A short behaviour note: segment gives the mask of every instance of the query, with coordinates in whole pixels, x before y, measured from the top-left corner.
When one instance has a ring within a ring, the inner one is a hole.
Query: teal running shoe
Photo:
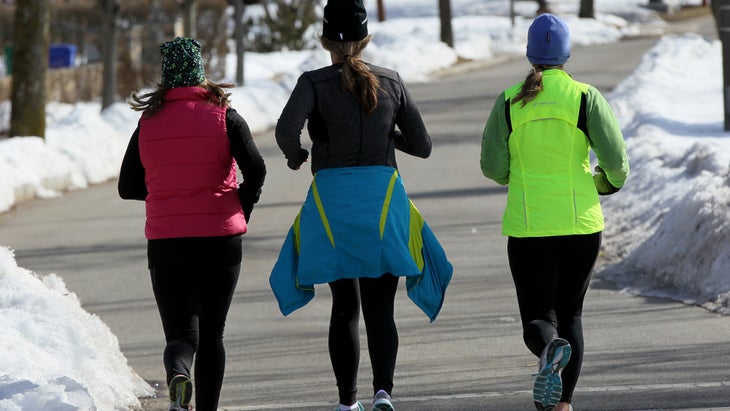
[[[390,395],[384,390],[379,390],[376,394],[373,399],[372,410],[370,411],[394,411],[394,408],[392,404]]]
[[[538,372],[533,389],[533,400],[538,411],[552,411],[560,400],[562,393],[562,384],[561,373],[564,367],[568,364],[571,354],[571,346],[567,341],[561,338],[556,338],[549,343],[542,352],[538,366]]]

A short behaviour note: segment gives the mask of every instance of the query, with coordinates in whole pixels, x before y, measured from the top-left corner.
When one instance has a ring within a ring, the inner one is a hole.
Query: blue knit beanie
[[[538,65],[542,65],[555,66],[564,64],[570,56],[570,35],[568,27],[563,20],[554,15],[546,13],[535,18],[529,29],[526,55],[530,63]]]
[[[166,42],[160,45],[162,61],[161,74],[161,81],[163,85],[170,88],[195,86],[201,83],[205,80],[205,75],[203,59],[200,51],[202,47],[198,41],[188,38],[178,37],[173,40]]]

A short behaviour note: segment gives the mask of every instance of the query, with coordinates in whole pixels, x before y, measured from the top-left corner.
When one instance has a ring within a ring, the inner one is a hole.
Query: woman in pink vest
[[[216,411],[224,374],[225,354],[222,338],[226,319],[241,267],[242,241],[253,206],[258,201],[265,176],[265,165],[245,121],[230,105],[226,91],[230,84],[216,84],[206,80],[199,42],[179,37],[161,45],[162,79],[156,90],[140,96],[132,95],[131,108],[143,112],[137,128],[133,133],[121,167],[118,188],[121,199],[145,200],[148,265],[167,344],[163,356],[170,396],[169,411],[189,410],[193,391],[190,372],[194,361],[195,401],[197,411]],[[236,164],[240,169],[244,181],[238,185]]]

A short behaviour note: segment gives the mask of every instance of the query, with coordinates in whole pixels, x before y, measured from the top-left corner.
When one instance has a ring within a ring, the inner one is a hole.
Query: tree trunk
[[[450,47],[454,46],[452,27],[451,20],[452,20],[450,0],[439,0],[439,11],[441,27],[440,36],[441,41],[445,43]]]
[[[196,31],[196,0],[182,0],[181,6],[183,13],[183,25],[184,37],[195,38],[197,34]]]
[[[386,20],[386,15],[385,11],[384,0],[377,0],[378,21],[382,22]]]
[[[535,0],[538,4],[538,9],[536,13],[538,15],[545,13],[549,13],[550,9],[547,3],[547,0]]]
[[[724,113],[724,130],[730,133],[730,34],[727,30],[730,25],[730,14],[723,8],[727,6],[727,1],[712,0],[711,5],[712,11],[714,16],[720,40],[722,45],[723,87]]]
[[[14,22],[13,57],[11,104],[10,136],[34,136],[45,137],[46,76],[49,58],[50,17],[49,0],[23,0],[16,3]]]
[[[241,86],[245,85],[244,72],[244,56],[245,52],[244,39],[244,28],[243,17],[245,9],[245,5],[244,0],[233,0],[234,4],[234,35],[236,58],[236,85]]]
[[[594,0],[581,0],[580,5],[579,17],[582,18],[588,18],[592,19],[595,17],[594,10]]]
[[[118,56],[117,39],[116,20],[119,9],[119,3],[115,0],[100,0],[103,12],[103,37],[102,42],[103,46],[102,55],[103,64],[102,95],[102,110],[110,106],[116,101],[117,79],[117,64]]]
[[[718,35],[721,35],[720,29],[721,25],[720,18],[720,1],[712,1],[710,5],[713,13],[718,31]],[[722,37],[721,40],[723,40]]]
[[[161,0],[150,0],[149,9],[146,23],[147,27],[144,31],[144,36],[143,40],[144,44],[151,45],[151,47],[143,47],[143,58],[146,68],[142,78],[149,78],[156,79],[157,82],[161,81],[160,72],[161,74],[161,56],[159,47],[166,39],[163,27],[164,20],[164,12],[161,4]]]

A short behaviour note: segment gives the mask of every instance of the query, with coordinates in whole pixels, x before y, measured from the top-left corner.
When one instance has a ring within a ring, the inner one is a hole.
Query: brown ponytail
[[[159,83],[157,87],[154,91],[139,95],[135,91],[130,97],[131,101],[129,102],[130,108],[136,111],[142,111],[144,117],[148,117],[152,116],[162,108],[165,102],[165,95],[170,88]],[[216,83],[206,80],[198,85],[209,92],[209,103],[222,107],[229,107],[230,103],[229,98],[230,94],[225,90],[236,86],[232,84],[222,83]]]
[[[544,70],[555,68],[562,68],[562,66],[533,65],[533,68],[526,78],[519,92],[512,100],[512,105],[521,102],[521,107],[524,107],[528,103],[537,97],[538,93],[543,90],[542,76]]]
[[[327,50],[344,59],[342,70],[342,74],[343,88],[356,98],[362,108],[369,114],[373,112],[377,105],[377,91],[380,86],[377,78],[360,58],[362,51],[367,45],[371,38],[370,34],[362,40],[351,42],[339,42],[331,40],[323,36],[321,38],[322,46]]]

